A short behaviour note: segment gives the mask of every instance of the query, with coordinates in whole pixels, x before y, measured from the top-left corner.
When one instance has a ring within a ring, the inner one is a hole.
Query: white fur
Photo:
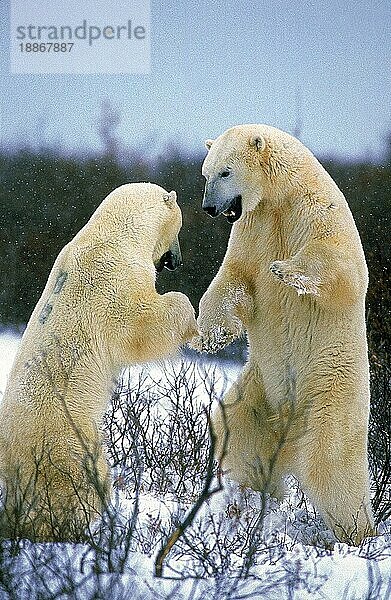
[[[0,471],[7,493],[4,518],[10,535],[17,534],[47,540],[77,537],[76,530],[82,528],[99,513],[104,498],[108,499],[110,482],[106,463],[101,446],[100,422],[117,375],[122,365],[158,359],[174,352],[197,332],[193,309],[187,297],[174,291],[160,296],[155,289],[155,263],[171,246],[181,226],[181,212],[176,202],[175,192],[168,193],[157,185],[142,183],[121,186],[110,194],[98,208],[87,224],[61,252],[56,260],[45,288],[25,331],[0,408]],[[18,522],[15,512],[19,508],[23,516]]]
[[[194,344],[199,349],[215,351],[239,335],[242,323],[249,339],[249,358],[241,376],[224,399],[229,427],[229,444],[224,466],[233,478],[246,485],[263,488],[277,496],[283,494],[282,480],[290,472],[297,477],[339,539],[357,543],[366,535],[374,532],[370,505],[367,457],[367,433],[369,406],[369,382],[364,305],[368,279],[365,260],[358,232],[344,196],[310,151],[290,135],[271,127],[262,125],[244,125],[229,129],[211,144],[202,169],[209,186],[216,182],[215,196],[225,206],[230,197],[225,182],[219,175],[226,167],[230,168],[229,187],[243,197],[243,214],[233,227],[223,264],[200,303],[199,327],[202,335]],[[223,420],[219,410],[213,418],[220,442],[224,436]]]

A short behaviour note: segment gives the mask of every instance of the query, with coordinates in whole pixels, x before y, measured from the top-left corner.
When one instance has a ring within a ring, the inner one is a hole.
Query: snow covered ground
[[[109,416],[113,437],[118,437],[128,401],[143,395],[148,398],[137,405],[138,423],[146,429],[141,437],[137,428],[122,433],[121,448],[127,458],[113,469],[115,518],[115,528],[104,525],[96,530],[97,544],[35,544],[25,541],[17,545],[3,540],[0,555],[0,598],[59,598],[131,600],[201,599],[232,600],[248,598],[315,600],[386,600],[391,597],[391,522],[381,524],[379,537],[365,541],[359,549],[336,542],[292,479],[289,483],[290,493],[280,505],[249,490],[243,490],[227,479],[223,491],[216,493],[203,507],[191,526],[173,548],[164,563],[163,578],[154,578],[154,563],[156,554],[165,538],[190,510],[199,493],[207,454],[202,434],[207,438],[207,424],[202,405],[210,406],[237,374],[238,368],[232,365],[210,363],[203,367],[160,365],[143,372],[139,368],[125,372],[120,391],[113,403]],[[9,333],[0,336],[0,391],[4,386],[19,340]],[[136,447],[144,465],[142,472],[134,470],[132,461]],[[110,457],[116,454],[116,441],[108,444]],[[197,455],[185,462],[191,443]],[[144,393],[132,396],[128,391],[131,386]],[[192,404],[187,403],[191,394]]]
[[[0,396],[4,391],[8,375],[11,369],[12,364],[20,341],[20,337],[16,335],[11,332],[5,332],[0,335]]]

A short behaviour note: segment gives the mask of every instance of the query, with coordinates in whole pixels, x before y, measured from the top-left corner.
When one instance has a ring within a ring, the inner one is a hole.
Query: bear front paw
[[[237,333],[229,332],[221,326],[216,326],[206,333],[193,338],[189,344],[191,348],[199,352],[215,353],[222,349],[233,341],[237,337]]]
[[[319,296],[319,289],[320,279],[316,277],[310,277],[298,272],[292,272],[291,267],[288,261],[274,261],[270,266],[270,270],[273,275],[285,284],[289,286],[294,287],[299,295],[308,294]]]

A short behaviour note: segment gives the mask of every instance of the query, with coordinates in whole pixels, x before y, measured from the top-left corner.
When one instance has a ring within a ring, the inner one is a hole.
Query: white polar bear
[[[85,528],[100,511],[109,496],[110,478],[101,446],[100,422],[117,375],[123,365],[160,359],[174,352],[197,332],[193,308],[185,295],[175,292],[159,295],[155,288],[156,267],[174,269],[181,263],[178,236],[182,221],[175,194],[152,183],[126,184],[113,191],[102,203],[85,226],[61,252],[55,262],[46,286],[24,333],[0,408],[0,475],[5,485],[6,500],[3,515],[3,535],[29,537],[35,540],[82,539]]]
[[[202,335],[194,344],[198,349],[215,351],[239,336],[244,327],[250,344],[248,362],[238,380],[224,399],[229,434],[228,449],[224,465],[232,477],[244,485],[264,489],[277,496],[283,494],[282,481],[286,473],[294,474],[340,540],[358,543],[374,530],[369,494],[367,455],[367,436],[369,405],[369,376],[365,322],[365,297],[368,279],[366,263],[357,229],[343,194],[313,155],[295,138],[275,128],[263,125],[243,125],[229,129],[214,141],[206,141],[209,152],[202,166],[206,184],[203,208],[213,217],[224,214],[233,225],[227,251],[220,270],[201,300],[198,324]],[[216,411],[214,422],[219,439],[225,437],[221,411]]]

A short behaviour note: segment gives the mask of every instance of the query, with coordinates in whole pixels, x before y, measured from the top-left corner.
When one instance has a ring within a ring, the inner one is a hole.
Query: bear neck
[[[110,257],[110,263],[115,265],[116,272],[122,271],[145,287],[147,284],[154,286],[156,274],[153,258],[155,243],[149,234],[149,227],[145,226],[137,229],[124,227],[123,223],[108,229],[97,221],[88,223],[79,233],[71,243],[79,256],[88,255],[93,256],[94,269],[107,270],[107,257]]]
[[[279,178],[267,188],[263,187],[258,204],[253,211],[247,212],[239,222],[234,226],[241,245],[250,236],[255,236],[257,246],[262,246],[261,253],[267,247],[270,251],[270,259],[281,259],[290,257],[313,236],[314,228],[322,235],[331,235],[336,226],[334,213],[335,209],[345,207],[346,201],[342,193],[328,174],[319,163],[310,167],[305,163],[296,172],[288,177],[284,175]]]

